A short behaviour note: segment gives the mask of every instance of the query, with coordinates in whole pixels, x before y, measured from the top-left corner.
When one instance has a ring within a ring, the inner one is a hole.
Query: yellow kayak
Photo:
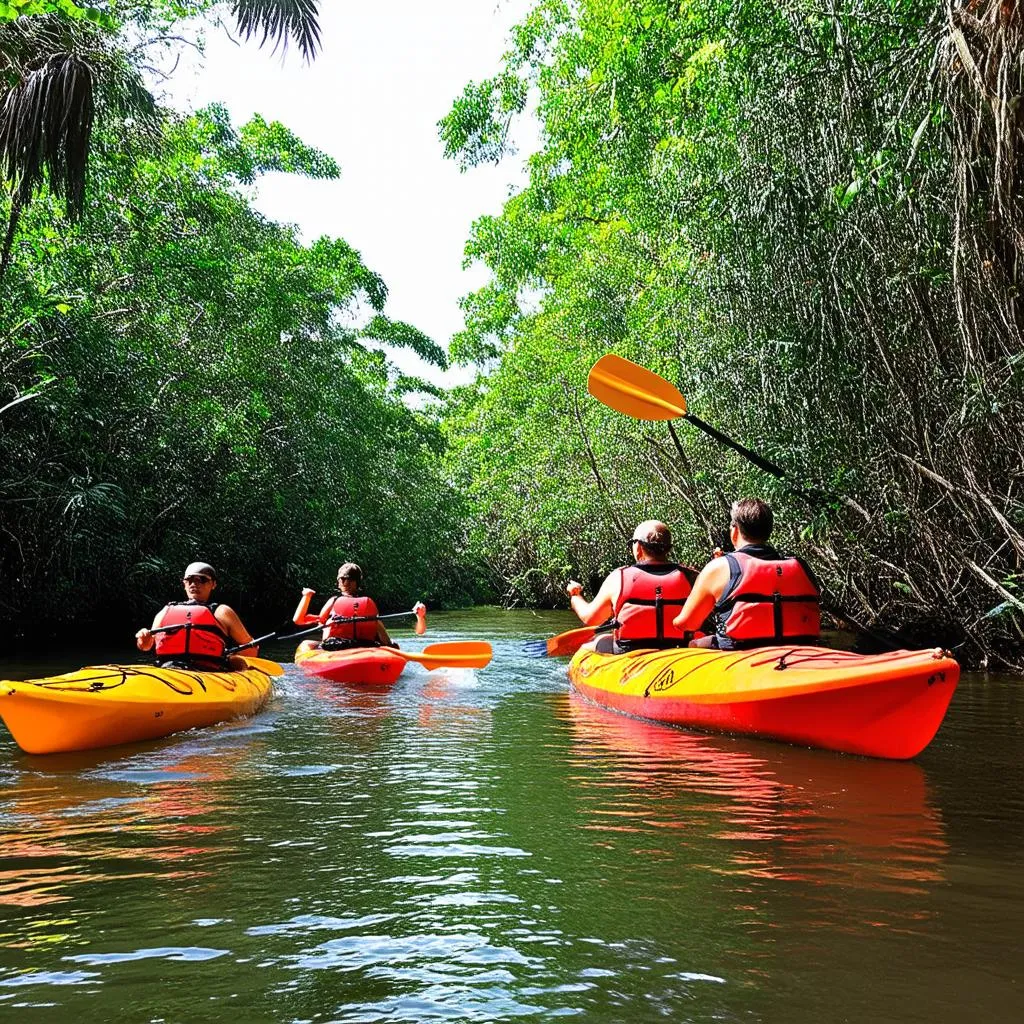
[[[724,651],[688,648],[610,655],[582,649],[574,656],[568,668],[571,685],[581,694],[602,707],[665,724],[779,740],[801,745],[883,758],[910,759],[922,751],[936,734],[959,681],[960,665],[942,649],[864,655],[824,648],[775,646],[743,651]]]
[[[245,671],[213,672],[164,668],[148,665],[106,665],[87,667],[64,675],[25,681],[0,681],[0,716],[20,747],[28,753],[40,754],[83,750],[162,737],[172,733],[254,714],[268,702],[272,688],[270,669],[280,667],[255,658]]]

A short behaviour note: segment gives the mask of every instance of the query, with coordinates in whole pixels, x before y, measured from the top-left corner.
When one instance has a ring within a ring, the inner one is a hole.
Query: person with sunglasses
[[[350,561],[339,567],[337,579],[339,595],[328,599],[318,615],[309,614],[308,608],[315,591],[307,587],[303,589],[302,598],[292,620],[298,626],[320,624],[324,626],[320,648],[326,650],[336,650],[354,647],[388,646],[398,649],[398,644],[391,639],[383,623],[376,618],[380,614],[374,599],[359,593],[363,575],[360,566]]]
[[[598,625],[610,619],[611,632],[597,637],[584,647],[607,653],[624,653],[631,650],[668,648],[685,646],[690,636],[673,624],[674,615],[685,603],[697,574],[695,570],[667,560],[673,543],[668,525],[658,521],[645,521],[638,525],[629,541],[630,551],[636,564],[615,569],[605,578],[593,600],[588,602],[582,595],[582,584],[571,579],[566,587],[572,609],[585,625]]]
[[[142,628],[135,635],[137,648],[142,651],[155,650],[156,661],[163,667],[179,667],[207,671],[221,671],[247,668],[244,658],[225,654],[228,647],[248,644],[253,639],[234,610],[211,600],[217,581],[216,571],[207,562],[192,562],[182,574],[186,601],[170,603],[158,612],[150,628]],[[254,646],[246,651],[253,657],[258,656],[258,647]]]

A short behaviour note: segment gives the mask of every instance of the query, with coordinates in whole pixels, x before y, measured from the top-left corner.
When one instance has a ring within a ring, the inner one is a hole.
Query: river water
[[[488,638],[496,647],[493,664],[478,672],[407,670],[389,693],[369,693],[305,679],[290,664],[270,707],[256,718],[138,745],[71,755],[28,756],[0,729],[0,1018],[29,1022],[496,1021],[573,1016],[588,1021],[948,1022],[1024,1020],[1024,683],[995,677],[965,676],[934,743],[914,763],[882,762],[758,741],[684,733],[607,713],[569,695],[563,660],[525,658],[522,642],[573,627],[566,614],[478,611],[431,615],[429,641]],[[24,678],[80,666],[82,657],[50,657],[0,664],[0,677]],[[263,651],[288,661],[289,649]]]

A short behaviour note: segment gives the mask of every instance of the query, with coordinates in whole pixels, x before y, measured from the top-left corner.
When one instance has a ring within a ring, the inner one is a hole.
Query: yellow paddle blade
[[[645,420],[670,420],[686,415],[686,400],[674,385],[651,371],[617,355],[607,354],[597,361],[591,369],[588,379],[588,390],[591,395],[610,408],[634,418]]]
[[[284,675],[284,668],[278,663],[271,660],[254,657],[245,656],[244,659],[249,667],[264,672],[266,675],[274,677]]]
[[[419,654],[399,650],[393,651],[396,655],[422,665],[428,669],[446,667],[473,668],[482,668],[489,664],[493,656],[491,645],[484,641],[460,641],[429,645]]]

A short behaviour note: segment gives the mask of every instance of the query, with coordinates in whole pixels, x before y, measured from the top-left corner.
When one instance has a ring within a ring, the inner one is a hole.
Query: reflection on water
[[[948,850],[939,813],[929,798],[925,774],[917,764],[853,758],[773,744],[763,744],[688,733],[610,714],[575,696],[560,703],[559,710],[570,722],[575,743],[569,766],[585,770],[575,776],[589,821],[585,827],[599,834],[617,832],[657,838],[645,841],[645,856],[671,857],[681,847],[719,845],[726,855],[703,869],[740,878],[774,880],[813,886],[806,894],[816,903],[814,924],[836,928],[919,927],[931,915],[926,903],[911,897],[927,895],[931,886],[943,880],[943,861]],[[875,910],[859,921],[848,916],[852,890],[875,896]]]
[[[132,757],[96,764],[97,757],[110,758],[109,752],[87,752],[80,755],[60,755],[64,766],[83,765],[82,770],[56,773],[27,770],[8,779],[4,787],[2,815],[5,863],[0,890],[0,904],[31,906],[71,901],[75,885],[100,880],[105,883],[154,877],[180,881],[202,875],[201,860],[204,855],[224,853],[226,842],[222,835],[214,846],[208,838],[231,827],[225,803],[218,796],[218,783],[231,778],[241,761],[252,756],[252,751],[241,747],[169,757],[156,755],[144,767],[132,768]],[[108,861],[125,862],[125,869],[112,871]],[[38,764],[45,759],[25,758]]]
[[[432,617],[432,641],[476,637],[495,640],[495,661],[484,672],[409,670],[379,693],[305,678],[291,667],[269,709],[256,719],[121,749],[40,759],[0,744],[0,1012],[26,1020],[292,1021],[499,1020],[566,1015],[588,1020],[786,1021],[1014,1019],[1024,891],[1020,842],[1024,804],[1012,782],[1017,763],[1013,694],[985,692],[975,706],[969,681],[958,691],[951,724],[920,763],[884,762],[662,728],[611,714],[568,695],[563,662],[523,658],[519,640],[568,628],[565,622],[485,613]],[[959,970],[947,970],[954,947]]]
[[[731,881],[732,911],[759,929],[794,925],[794,920],[778,920],[779,888],[764,883],[780,883],[800,896],[800,927],[866,934],[882,929],[925,933],[935,913],[929,894],[944,879],[943,864],[948,848],[938,810],[930,800],[925,772],[916,764],[851,758],[778,745],[699,735],[611,715],[576,696],[562,700],[559,711],[569,719],[575,746],[570,760],[589,821],[584,825],[599,837],[625,833],[638,855],[675,863],[685,857],[694,869],[718,874]]]

